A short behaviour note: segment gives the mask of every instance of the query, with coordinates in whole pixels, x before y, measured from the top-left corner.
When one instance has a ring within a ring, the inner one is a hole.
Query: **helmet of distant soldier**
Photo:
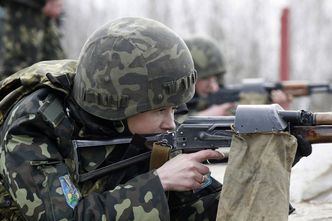
[[[186,39],[185,40],[185,44],[186,43],[192,55],[194,62],[194,66],[197,71],[198,79],[216,75],[219,79],[220,83],[223,83],[223,77],[226,72],[225,64],[221,50],[218,45],[215,41],[207,37],[196,36]]]
[[[197,76],[191,54],[183,40],[173,31],[164,25],[151,19],[134,17],[126,17],[109,22],[93,33],[88,39],[82,49],[78,61],[77,71],[74,80],[72,95],[77,104],[83,109],[94,116],[109,120],[122,120],[139,113],[168,106],[177,106],[187,102],[194,96],[195,85]]]

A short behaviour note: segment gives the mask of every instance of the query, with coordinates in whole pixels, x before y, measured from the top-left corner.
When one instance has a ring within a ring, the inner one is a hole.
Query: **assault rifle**
[[[294,97],[307,96],[318,93],[332,93],[332,86],[328,84],[310,84],[304,81],[284,81],[275,83],[269,82],[265,82],[260,79],[244,79],[242,84],[238,85],[232,85],[228,87],[222,88],[216,93],[212,94],[205,98],[195,97],[187,103],[188,108],[190,109],[194,108],[198,105],[203,108],[209,107],[214,104],[221,104],[231,102],[235,102],[240,101],[240,97],[241,93],[251,93],[249,92],[265,95],[267,96],[268,100],[271,100],[271,92],[274,90],[281,90],[290,95]]]
[[[311,143],[325,143],[332,142],[332,112],[328,112],[314,113],[302,110],[296,111],[283,110],[278,104],[273,104],[269,105],[238,105],[235,116],[220,116],[216,117],[200,116],[194,116],[190,117],[176,128],[174,132],[159,134],[145,135],[146,142],[159,142],[170,147],[175,151],[181,151],[185,153],[198,151],[205,149],[214,149],[226,147],[230,147],[233,133],[250,133],[280,131],[288,131],[294,135],[300,135],[305,139]],[[108,145],[127,144],[131,142],[132,137],[125,137],[108,140],[73,140],[72,143],[74,148],[76,167],[76,172],[80,182],[93,178],[144,160],[149,159],[151,152],[144,153],[90,172],[79,174],[79,153],[81,149],[103,147]]]

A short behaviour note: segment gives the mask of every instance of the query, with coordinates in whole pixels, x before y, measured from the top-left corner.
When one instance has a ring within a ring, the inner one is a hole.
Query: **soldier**
[[[38,63],[15,74],[21,77],[21,81],[27,80],[29,75],[45,73],[53,86],[36,87],[34,91],[26,95],[12,107],[1,128],[1,140],[0,169],[3,184],[11,196],[3,197],[11,209],[1,210],[0,219],[15,220],[208,220],[215,220],[221,184],[214,180],[208,187],[194,194],[192,190],[199,189],[209,173],[209,168],[200,162],[210,159],[221,159],[224,155],[212,150],[207,150],[175,156],[157,169],[149,170],[147,161],[128,165],[124,168],[80,182],[77,174],[90,173],[118,162],[149,151],[142,134],[159,133],[174,130],[174,112],[175,108],[191,99],[194,93],[196,74],[190,52],[182,39],[170,29],[158,22],[143,18],[122,18],[106,24],[92,34],[85,44],[77,62],[72,60],[47,61]],[[71,141],[75,139],[108,139],[132,136],[132,142],[128,145],[124,144],[84,149],[79,152],[72,148]],[[10,82],[14,75],[3,81]]]
[[[195,68],[197,71],[198,78],[195,89],[196,89],[194,97],[206,97],[210,95],[219,91],[220,87],[224,86],[224,75],[226,71],[224,59],[220,49],[217,43],[213,40],[206,37],[194,37],[185,39],[185,43],[186,43],[192,55],[194,62]],[[198,115],[219,116],[226,115],[231,115],[234,107],[234,103],[223,103],[225,104],[213,105],[209,107],[200,106],[200,103],[198,106],[194,107],[196,110],[195,114]]]
[[[29,66],[39,61],[57,59],[64,59],[65,55],[60,44],[60,33],[57,26],[57,20],[62,12],[62,0],[2,0],[6,11],[6,16],[4,22],[4,26],[3,35],[1,39],[4,48],[3,59],[3,69],[0,74],[0,80],[21,69]]]
[[[193,57],[195,68],[197,70],[198,78],[196,85],[196,92],[194,98],[201,97],[206,97],[217,92],[221,88],[225,87],[224,78],[226,71],[223,55],[217,43],[213,40],[206,37],[197,36],[185,39],[185,41]],[[192,107],[188,103],[189,109],[195,109],[195,111],[191,110],[191,114],[198,115],[218,116],[223,115],[233,115],[235,104],[233,103],[216,104],[208,107],[203,103],[198,102],[196,106]],[[284,108],[288,106],[291,101],[291,97],[280,90],[273,90],[271,93],[271,99],[272,103],[278,103]],[[261,96],[260,94],[257,100],[254,93],[243,94],[240,102],[244,104],[264,104],[268,103],[268,96]]]

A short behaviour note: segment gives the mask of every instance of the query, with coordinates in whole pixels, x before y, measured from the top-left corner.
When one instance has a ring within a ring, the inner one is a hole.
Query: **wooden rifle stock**
[[[281,89],[286,93],[295,97],[301,96],[305,96],[310,95],[309,86],[308,88],[308,83],[301,81],[285,81],[281,82]]]
[[[295,127],[291,130],[293,135],[300,135],[311,144],[320,143],[332,143],[332,125],[321,125],[317,126],[293,126]]]
[[[309,84],[308,82],[304,81],[283,81],[279,83],[276,84],[279,84],[279,88],[282,90],[286,93],[295,97],[303,96],[307,96],[312,94],[315,93],[331,93],[331,88],[329,84]]]
[[[312,126],[293,126],[291,129],[291,133],[294,135],[301,135],[304,139],[308,141],[312,144],[317,143],[328,143],[332,142],[332,112],[314,112],[313,115],[314,121],[314,125]]]

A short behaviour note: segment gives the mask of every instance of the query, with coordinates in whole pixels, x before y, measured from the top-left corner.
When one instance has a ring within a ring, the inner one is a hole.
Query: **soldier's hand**
[[[284,92],[281,90],[272,90],[271,95],[271,99],[272,103],[276,103],[278,104],[285,109],[287,109],[290,104],[291,103],[293,99],[292,95],[289,94]]]
[[[198,152],[187,154],[181,154],[175,157],[168,161],[162,166],[156,170],[159,177],[162,185],[165,191],[170,191],[168,190],[177,191],[186,191],[191,190],[198,189],[205,180],[206,176],[209,172],[209,168],[202,163],[203,162],[209,159],[221,159],[224,157],[222,153],[212,150],[203,150]]]
[[[297,148],[293,164],[292,166],[294,166],[302,157],[306,157],[310,155],[312,152],[312,145],[300,135],[298,135],[296,136],[298,145]]]
[[[62,13],[63,7],[63,1],[61,0],[47,0],[44,7],[42,8],[43,12],[46,16],[54,18],[58,17]]]
[[[199,112],[198,115],[205,116],[225,116],[234,115],[233,112],[236,105],[233,103],[223,103],[225,104],[214,105],[204,110]]]

